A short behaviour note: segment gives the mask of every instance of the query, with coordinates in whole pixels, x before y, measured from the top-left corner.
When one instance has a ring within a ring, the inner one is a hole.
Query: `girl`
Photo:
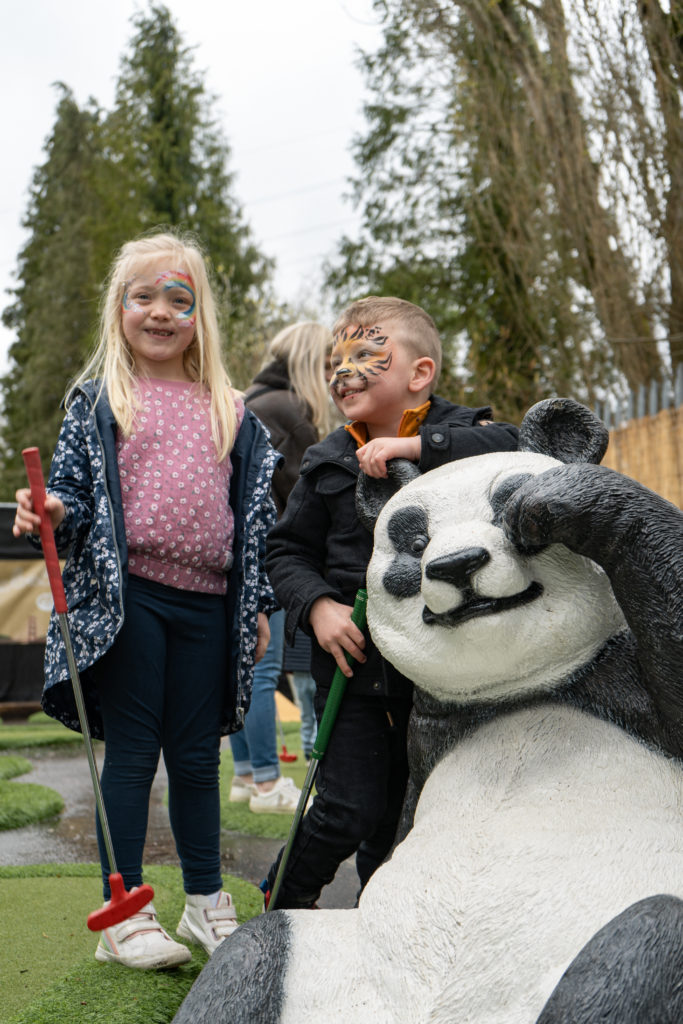
[[[269,637],[267,616],[276,606],[261,561],[266,532],[276,516],[269,491],[277,457],[258,421],[234,393],[222,363],[216,313],[203,257],[195,242],[169,233],[152,235],[124,245],[113,265],[103,308],[99,343],[93,356],[66,396],[66,414],[51,467],[46,505],[60,552],[66,556],[64,575],[72,636],[93,736],[106,739],[101,785],[118,868],[128,890],[140,884],[150,791],[162,749],[169,779],[169,816],[183,872],[186,906],[176,933],[212,952],[237,926],[235,909],[220,874],[218,765],[221,735],[241,729],[249,702],[254,662],[264,653]],[[95,959],[140,968],[173,966],[191,959],[189,950],[166,934],[151,903],[135,916],[102,932]],[[79,729],[63,645],[54,616],[48,634],[43,708],[72,728]],[[14,535],[39,528],[28,489],[18,491]],[[109,898],[107,857],[97,821],[105,900]]]
[[[268,428],[273,443],[284,458],[284,464],[276,470],[273,479],[273,495],[279,516],[284,510],[288,496],[298,477],[300,465],[305,449],[328,435],[332,425],[332,408],[325,374],[333,339],[329,329],[315,322],[299,322],[280,331],[270,343],[263,366],[244,396],[247,405]],[[275,692],[283,666],[284,632],[284,612],[276,612],[270,620],[271,638],[268,648],[254,675],[253,698],[243,731],[229,738],[236,769],[229,797],[232,802],[247,802],[254,813],[291,813],[296,809],[300,795],[292,780],[280,774],[275,722]],[[302,706],[302,738],[305,749],[312,750],[316,728],[312,702],[315,685],[310,674],[310,640],[301,632],[299,659],[303,670],[298,672],[297,696]]]

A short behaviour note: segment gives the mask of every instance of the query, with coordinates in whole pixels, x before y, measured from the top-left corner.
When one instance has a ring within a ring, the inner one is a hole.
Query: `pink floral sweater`
[[[130,573],[175,588],[224,595],[227,587],[226,572],[232,564],[233,516],[228,500],[232,464],[229,458],[218,463],[211,434],[210,397],[196,385],[150,378],[138,381],[142,410],[138,416],[133,433],[126,439],[119,433],[117,437],[117,456],[120,475]],[[244,404],[237,399],[238,430],[244,415]]]

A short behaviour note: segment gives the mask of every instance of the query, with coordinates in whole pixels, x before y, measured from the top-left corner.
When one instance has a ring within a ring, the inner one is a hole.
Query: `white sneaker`
[[[118,963],[128,967],[142,969],[159,969],[173,967],[191,960],[191,952],[186,946],[174,941],[158,922],[154,905],[150,902],[137,913],[118,924],[102,930],[94,958],[99,962]]]
[[[220,943],[237,929],[238,925],[235,908],[229,893],[221,892],[217,905],[213,906],[212,897],[204,895],[187,895],[185,909],[176,930],[177,934],[183,938],[201,944],[210,956]]]
[[[244,781],[240,776],[235,775],[233,777],[229,794],[229,802],[244,803],[248,803],[252,795],[258,795],[258,790],[255,784]]]
[[[250,798],[249,805],[250,811],[257,813],[284,813],[291,814],[296,810],[301,793],[290,777],[280,776],[276,781],[274,787],[268,792],[259,792]]]

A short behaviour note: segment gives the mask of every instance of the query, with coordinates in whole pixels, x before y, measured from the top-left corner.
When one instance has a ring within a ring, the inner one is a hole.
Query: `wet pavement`
[[[82,748],[69,752],[33,748],[24,754],[33,766],[33,771],[14,780],[18,783],[24,781],[48,786],[61,794],[66,806],[58,821],[0,832],[0,865],[14,865],[52,863],[97,862],[99,858],[94,829],[95,801],[87,758]],[[263,877],[282,845],[282,841],[224,831],[221,840],[221,857],[223,871],[255,884]],[[163,802],[167,786],[166,775],[162,760],[153,786],[144,863],[178,865],[178,860],[165,806]],[[319,901],[320,906],[329,909],[350,907],[354,905],[358,881],[353,861],[348,861],[341,865],[334,882],[324,890]],[[95,752],[101,766],[102,747]]]

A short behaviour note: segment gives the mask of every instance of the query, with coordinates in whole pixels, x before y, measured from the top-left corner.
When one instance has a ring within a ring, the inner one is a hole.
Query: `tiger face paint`
[[[380,326],[365,327],[358,325],[346,328],[335,336],[330,362],[332,370],[330,385],[333,394],[341,399],[353,393],[365,390],[390,369],[393,358],[393,344],[387,332]]]

